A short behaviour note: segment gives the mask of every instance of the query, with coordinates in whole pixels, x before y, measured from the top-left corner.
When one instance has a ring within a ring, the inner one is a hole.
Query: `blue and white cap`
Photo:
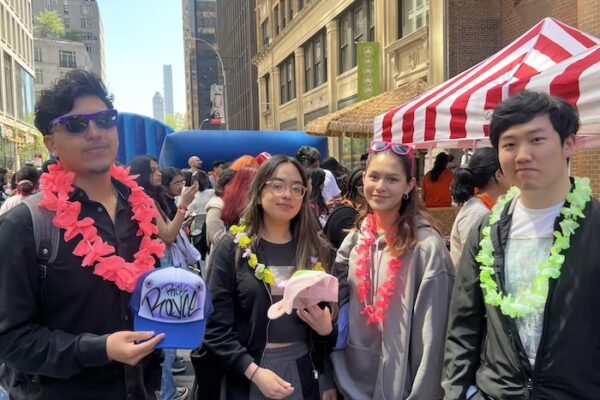
[[[212,311],[212,302],[205,283],[200,277],[186,268],[172,267],[167,267],[154,270],[140,277],[131,298],[130,307],[134,315],[134,331],[152,331],[157,334],[164,333],[165,337],[156,347],[160,348],[191,349],[198,348],[203,342],[207,320]]]

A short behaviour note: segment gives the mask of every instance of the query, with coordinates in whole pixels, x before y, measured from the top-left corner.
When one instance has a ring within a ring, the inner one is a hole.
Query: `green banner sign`
[[[358,101],[364,100],[379,94],[380,90],[379,61],[379,42],[358,42],[357,45],[358,82]]]

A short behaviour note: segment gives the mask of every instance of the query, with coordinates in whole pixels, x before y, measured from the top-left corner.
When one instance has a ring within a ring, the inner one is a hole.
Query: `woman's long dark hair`
[[[291,221],[290,227],[293,238],[297,242],[296,255],[296,269],[308,269],[312,266],[311,257],[318,256],[323,266],[327,270],[331,269],[332,259],[332,249],[324,237],[313,212],[310,207],[308,196],[304,196],[299,213]],[[264,223],[264,214],[260,201],[261,195],[267,181],[273,177],[278,167],[287,163],[292,164],[298,171],[301,177],[303,186],[307,186],[307,178],[303,168],[299,162],[294,159],[284,156],[274,156],[260,166],[255,177],[249,193],[249,201],[242,217],[247,228],[247,233],[251,240],[251,247],[256,250]],[[238,250],[238,259],[242,256]]]
[[[419,241],[418,232],[419,225],[423,225],[423,220],[427,221],[429,225],[435,229],[435,224],[432,218],[426,210],[416,190],[413,188],[408,195],[408,198],[403,198],[398,212],[399,216],[395,232],[387,232],[386,235],[392,233],[395,239],[391,247],[392,254],[396,257],[401,257],[411,248],[415,246]],[[404,156],[400,156],[390,151],[383,153],[376,153],[375,157],[381,155],[394,157],[399,160],[403,171],[406,175],[407,182],[413,178],[413,161],[411,157]],[[373,212],[367,201],[366,206],[357,221],[357,227],[360,231],[361,224],[368,214]],[[372,158],[370,157],[367,163],[367,168],[365,174],[368,174],[370,165]]]
[[[151,173],[152,175],[151,166],[151,161],[154,161],[158,163],[156,159],[150,156],[145,155],[135,157],[130,164],[130,174],[134,175],[138,175],[137,182],[144,190],[148,195],[156,201],[158,200],[158,195],[159,191],[157,187],[153,186],[150,181]]]
[[[500,168],[498,157],[496,151],[492,148],[480,148],[471,157],[469,164],[466,168],[460,168],[456,170],[453,183],[451,189],[453,198],[456,203],[460,204],[464,203],[474,196],[476,188],[481,189],[485,187],[489,184],[491,179],[496,179],[495,174]]]
[[[326,213],[328,209],[322,194],[322,186],[325,182],[325,173],[323,169],[319,168],[311,168],[306,171],[311,180],[311,187],[310,202],[317,205],[318,209]]]
[[[447,167],[449,160],[448,153],[442,152],[437,155],[435,160],[434,165],[430,173],[431,181],[435,182],[438,180],[442,173]]]

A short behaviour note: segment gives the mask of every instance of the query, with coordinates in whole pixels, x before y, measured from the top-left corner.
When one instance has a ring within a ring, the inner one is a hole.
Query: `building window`
[[[264,77],[265,85],[265,109],[270,111],[271,107],[271,89],[270,74],[266,74]]]
[[[81,7],[81,14],[82,16],[86,16],[90,15],[90,6],[87,4],[82,4]]]
[[[39,69],[35,69],[35,84],[44,84],[43,74],[43,70]]]
[[[298,0],[298,12],[303,9],[304,5],[304,0]]]
[[[280,30],[279,19],[279,5],[276,5],[273,10],[274,20],[275,35],[278,35]]]
[[[280,11],[281,29],[283,30],[286,26],[286,17],[285,6],[285,2],[281,1],[280,6],[281,4]]]
[[[63,17],[63,20],[65,28],[70,28],[70,21],[68,17]]]
[[[81,28],[84,29],[91,29],[92,25],[92,20],[89,18],[82,18],[81,21]]]
[[[321,31],[307,42],[304,46],[305,64],[305,90],[308,91],[326,82],[327,80],[327,59],[326,36],[326,31]]]
[[[91,54],[92,50],[92,45],[89,43],[85,43],[84,45],[86,50],[88,54]]]
[[[34,49],[34,61],[40,63],[38,62],[42,62],[42,51],[41,47],[35,46]]]
[[[429,21],[429,0],[399,0],[398,5],[399,15],[398,20],[400,24],[398,27],[398,38],[406,36],[428,25]]]
[[[295,90],[295,59],[294,54],[285,60],[279,67],[280,71],[281,91],[281,104],[284,104],[296,98]]]
[[[59,50],[59,66],[63,68],[75,68],[77,67],[76,63],[76,59],[75,52],[71,51],[69,51]]]
[[[356,43],[360,41],[375,41],[375,17],[374,0],[359,0],[341,14],[339,18],[340,52],[340,68],[339,72],[342,73],[356,66]]]
[[[293,17],[293,12],[294,12],[293,8],[293,4],[294,0],[287,0],[288,4],[287,6],[288,16],[288,21],[292,21]]]
[[[11,115],[14,115],[13,81],[12,66],[12,59],[9,54],[5,52],[4,55],[4,85],[6,97],[6,112]]]
[[[269,27],[268,18],[261,23],[262,41],[263,45],[266,46],[268,45],[270,41],[269,34]]]

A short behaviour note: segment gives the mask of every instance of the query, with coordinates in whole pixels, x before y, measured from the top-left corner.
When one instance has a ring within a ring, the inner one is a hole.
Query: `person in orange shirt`
[[[444,207],[450,207],[452,203],[451,190],[451,186],[454,179],[454,173],[447,168],[449,160],[448,154],[444,152],[437,154],[433,169],[426,174],[423,179],[422,190],[422,197],[427,208]]]

